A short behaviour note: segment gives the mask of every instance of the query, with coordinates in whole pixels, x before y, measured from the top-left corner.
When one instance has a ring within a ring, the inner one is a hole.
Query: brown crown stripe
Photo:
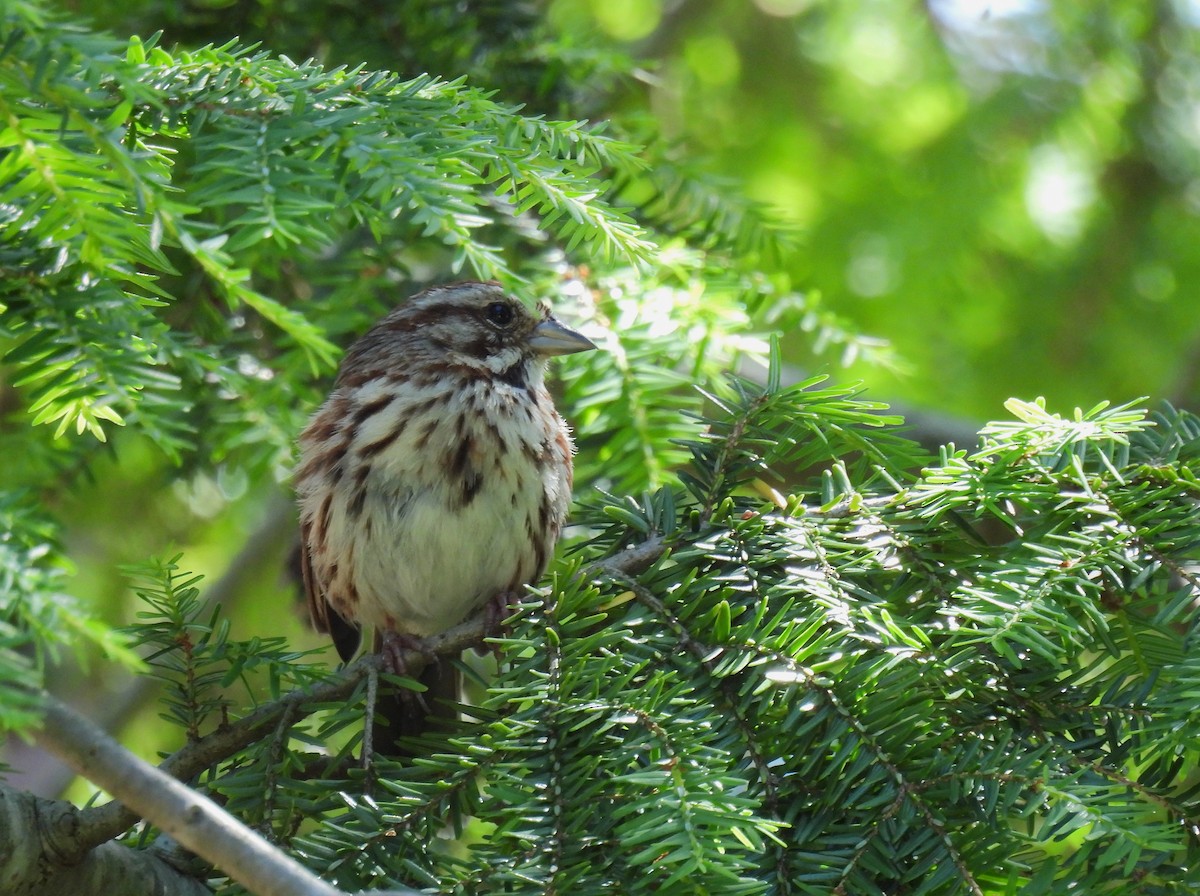
[[[378,325],[378,329],[406,332],[416,331],[433,324],[450,320],[477,317],[479,309],[473,306],[464,307],[461,303],[447,302],[425,306],[419,310],[407,309],[405,313],[386,318]]]

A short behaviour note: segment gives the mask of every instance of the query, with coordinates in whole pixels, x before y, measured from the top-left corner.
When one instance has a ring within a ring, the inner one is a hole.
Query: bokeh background
[[[650,57],[641,100],[666,132],[796,225],[800,240],[785,266],[799,287],[816,292],[862,331],[890,341],[897,365],[856,364],[852,371],[879,397],[975,419],[994,417],[1007,397],[1044,395],[1058,408],[1148,396],[1190,405],[1196,398],[1200,320],[1197,292],[1200,110],[1197,31],[1200,6],[1186,0],[1085,3],[1026,0],[855,0],[835,3],[792,0],[705,3],[597,2],[555,3],[551,19],[572,30],[595,29]]]

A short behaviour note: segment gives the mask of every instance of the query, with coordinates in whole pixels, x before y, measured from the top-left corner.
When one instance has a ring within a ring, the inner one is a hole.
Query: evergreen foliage
[[[1197,885],[1197,682],[1196,479],[1185,458],[1200,451],[1200,419],[1167,408],[1151,417],[1128,408],[1098,408],[1065,420],[1034,404],[1013,405],[1021,420],[989,427],[976,451],[947,449],[918,469],[908,463],[921,454],[873,404],[813,383],[761,387],[736,379],[713,395],[714,415],[693,423],[686,475],[642,500],[607,498],[586,503],[577,520],[590,533],[532,597],[500,646],[504,660],[482,703],[451,737],[430,737],[424,758],[400,764],[381,761],[372,777],[346,770],[362,710],[357,701],[331,707],[212,769],[204,784],[343,888],[404,884],[453,892],[948,893],[1189,892]],[[623,551],[657,544],[645,569],[622,569]],[[143,626],[144,638],[178,652],[175,631]],[[751,487],[766,480],[787,494],[767,502]],[[823,471],[780,482],[774,471],[802,466]],[[213,658],[249,653],[213,642]],[[469,849],[440,840],[447,825]],[[228,659],[228,680],[242,668]]]
[[[518,108],[474,81],[299,62],[242,43],[169,50],[152,38],[121,43],[17,0],[0,11],[0,457],[0,725],[30,731],[46,670],[65,653],[132,665],[164,682],[160,709],[178,744],[206,758],[190,783],[344,890],[404,884],[438,892],[796,894],[1192,893],[1200,884],[1199,700],[1200,420],[1185,411],[1102,405],[1061,418],[1040,402],[1010,401],[1011,420],[985,426],[976,445],[926,454],[884,405],[819,377],[789,384],[772,330],[802,333],[819,352],[887,361],[886,347],[855,334],[814,299],[782,288],[770,261],[786,241],[754,203],[737,203],[618,121],[607,128]],[[71,495],[153,442],[146,480],[286,479],[294,437],[344,342],[403,294],[452,272],[497,278],[526,296],[549,295],[606,348],[560,370],[561,406],[578,431],[577,506],[567,544],[501,640],[498,671],[462,662],[478,700],[456,730],[427,735],[420,759],[359,767],[365,683],[351,698],[289,706],[265,735],[212,754],[221,736],[278,697],[336,674],[286,638],[241,637],[223,610],[207,606],[189,554],[126,568],[126,584],[142,601],[136,624],[116,632],[63,591],[70,564],[61,533]],[[537,70],[528,53],[512,89],[562,77],[557,102],[588,94],[580,73],[622,63],[559,46]],[[474,73],[506,54],[482,39],[454,57]],[[156,841],[150,825],[125,832],[135,849]],[[217,869],[203,872],[218,893],[239,892]],[[757,379],[725,373],[756,363]]]

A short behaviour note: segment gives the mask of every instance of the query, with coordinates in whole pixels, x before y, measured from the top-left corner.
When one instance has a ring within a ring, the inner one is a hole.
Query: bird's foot
[[[507,631],[506,621],[513,613],[519,602],[521,595],[516,590],[506,589],[496,594],[485,606],[484,630],[486,636],[504,635]]]
[[[381,659],[379,671],[371,670],[368,677],[366,716],[364,722],[362,764],[368,775],[368,785],[373,787],[375,750],[374,741],[377,705],[381,699],[378,688],[379,673],[418,679],[427,665],[438,663],[438,658],[422,638],[409,634],[384,631],[378,642],[378,653]],[[391,689],[390,696],[392,702],[399,701],[400,710],[394,708],[389,712],[404,717],[424,717],[429,711],[429,706],[422,692],[403,687]]]
[[[427,665],[437,665],[439,661],[437,654],[429,648],[424,639],[411,634],[387,631],[382,634],[379,650],[384,673],[410,678],[419,678]],[[429,712],[429,707],[422,692],[403,688],[397,693],[400,699],[419,708],[421,712]],[[420,654],[421,659],[413,661],[411,657],[414,652]]]
[[[424,659],[416,664],[416,673],[428,662],[437,660],[436,654],[430,650],[423,639],[413,635],[388,631],[382,634],[379,652],[382,659],[384,672],[391,674],[408,677],[411,673],[411,663],[408,656],[414,652],[421,654]]]
[[[483,614],[483,638],[506,636],[509,631],[506,621],[511,617],[521,597],[520,592],[512,589],[507,589],[497,593],[485,604]],[[499,661],[499,647],[495,645],[480,644],[474,649],[480,657],[492,651]]]

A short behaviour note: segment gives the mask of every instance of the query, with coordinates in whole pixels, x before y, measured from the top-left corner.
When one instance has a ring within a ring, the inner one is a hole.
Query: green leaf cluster
[[[163,682],[164,718],[185,731],[189,741],[194,741],[226,721],[232,711],[242,711],[264,697],[278,698],[284,686],[299,686],[311,680],[312,672],[302,661],[304,654],[290,650],[283,638],[254,638],[243,640],[231,638],[230,622],[221,616],[221,607],[204,603],[198,585],[203,577],[181,571],[178,556],[168,560],[153,560],[123,569],[144,608],[136,614],[137,623],[123,630],[132,647],[137,648],[148,673]],[[267,670],[265,685],[261,671]]]
[[[336,352],[314,321],[258,287],[251,269],[276,267],[291,253],[329,251],[344,233],[363,227],[377,241],[397,248],[419,240],[448,247],[447,265],[487,278],[516,276],[500,245],[490,243],[483,228],[530,219],[572,247],[583,244],[600,257],[645,258],[651,245],[631,218],[596,198],[606,190],[598,171],[637,168],[635,147],[603,136],[585,123],[523,115],[462,82],[300,64],[234,45],[173,53],[134,38],[122,55],[114,40],[46,19],[31,5],[8,6],[0,25],[0,200],[4,279],[0,327],[13,385],[25,389],[33,419],[104,438],[106,426],[121,424],[148,399],[159,404],[143,417],[153,437],[169,451],[181,448],[188,428],[180,376],[206,375],[247,393],[246,382],[225,370],[237,355],[205,359],[202,346],[165,326],[159,306],[172,295],[163,281],[190,269],[231,313],[205,336],[230,338],[247,313],[280,331],[309,364],[326,369]]]

